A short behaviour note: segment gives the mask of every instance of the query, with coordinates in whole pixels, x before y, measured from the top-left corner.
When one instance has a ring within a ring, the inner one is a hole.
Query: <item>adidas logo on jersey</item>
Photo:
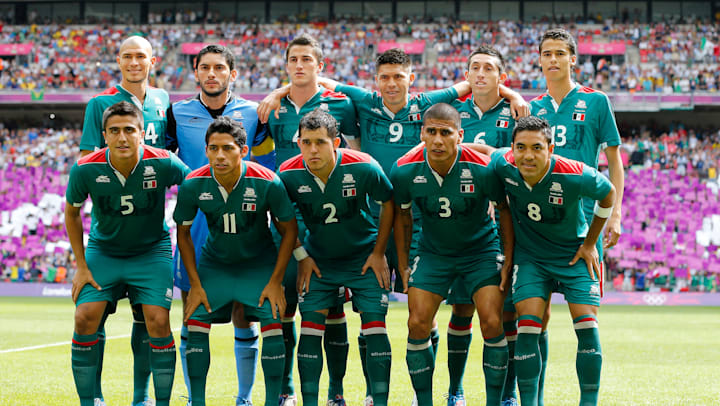
[[[543,108],[538,111],[537,116],[539,116],[547,114],[547,110],[544,108]]]
[[[211,193],[206,192],[199,194],[198,200],[204,201],[213,200],[213,197]]]
[[[282,105],[279,109],[279,114],[287,113],[287,108],[283,106]]]
[[[308,193],[312,192],[312,189],[309,187],[311,186],[303,185],[298,188],[298,193]]]
[[[234,111],[236,112],[233,112],[232,117],[234,119],[239,120],[243,119],[243,115],[242,112],[238,111]]]
[[[355,181],[353,175],[349,173],[345,174],[344,174],[343,180],[342,183],[355,183]]]
[[[152,166],[146,166],[144,169],[144,171],[143,176],[146,177],[154,176],[157,174]]]
[[[376,108],[372,108],[371,110],[372,112],[377,114],[382,115],[382,111],[380,109]]]
[[[586,102],[583,100],[579,100],[577,104],[576,103],[575,108],[580,109],[586,109],[587,107]]]
[[[96,178],[96,183],[110,183],[110,179],[109,177],[104,175],[101,175]]]
[[[427,179],[423,176],[419,175],[420,176],[416,176],[413,180],[413,183],[427,183]]]
[[[244,197],[248,197],[255,198],[256,196],[256,194],[254,188],[247,187],[245,190],[244,195]]]
[[[509,178],[505,178],[505,181],[509,184],[513,185],[514,186],[518,186],[518,183],[513,180]]]
[[[470,114],[467,112],[461,112],[460,114],[460,118],[463,119],[467,119],[471,118]]]

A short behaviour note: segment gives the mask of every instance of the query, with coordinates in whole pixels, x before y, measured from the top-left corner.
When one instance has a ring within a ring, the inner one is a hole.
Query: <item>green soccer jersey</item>
[[[268,223],[267,211],[281,222],[291,221],[295,216],[293,208],[283,184],[276,174],[257,163],[243,161],[241,176],[230,194],[221,186],[214,177],[212,168],[207,164],[189,174],[179,189],[174,218],[177,224],[191,225],[199,208],[204,213],[207,219],[209,234],[208,238],[201,252],[216,262],[234,264],[261,256],[276,255],[277,250],[273,242]]]
[[[486,156],[460,146],[454,166],[444,178],[431,169],[426,160],[426,150],[423,144],[415,148],[399,159],[392,168],[390,178],[394,189],[395,203],[404,209],[415,205],[421,213],[422,225],[419,246],[420,250],[443,256],[468,256],[484,251],[491,244],[497,244],[497,233],[494,225],[487,213],[490,201],[498,201],[504,198],[501,186],[489,167],[490,159]]]
[[[461,126],[464,131],[464,142],[469,143],[473,143],[486,144],[495,148],[510,147],[512,140],[512,131],[516,122],[512,117],[510,107],[510,103],[503,99],[490,109],[484,113],[475,105],[473,96],[464,101],[454,100],[451,104],[459,113],[462,121]]]
[[[269,123],[270,132],[275,144],[276,158],[276,169],[285,161],[300,153],[297,143],[299,122],[304,115],[318,108],[327,112],[335,118],[339,126],[338,131],[343,135],[349,138],[355,138],[359,133],[356,117],[355,108],[352,102],[348,97],[341,93],[326,90],[318,92],[303,105],[300,109],[287,97],[282,98],[279,110],[279,119],[276,119],[274,113],[270,114]]]
[[[450,103],[457,98],[457,91],[453,88],[443,89],[409,96],[407,105],[397,113],[393,114],[384,104],[380,94],[358,87],[346,85],[337,85],[336,91],[344,93],[352,100],[355,105],[360,126],[361,142],[361,149],[377,160],[386,174],[390,174],[390,169],[397,160],[420,142],[423,113],[433,105],[439,103]]]
[[[508,147],[493,152],[491,166],[499,180],[504,186],[512,215],[515,238],[515,263],[520,259],[543,262],[566,266],[584,240],[589,228],[583,213],[583,197],[601,201],[610,191],[612,186],[608,179],[594,169],[580,162],[552,155],[549,171],[536,186],[529,187],[523,179],[516,165],[512,151]]]
[[[93,151],[107,146],[103,136],[102,120],[103,112],[109,107],[121,101],[125,101],[135,104],[143,114],[145,131],[144,144],[160,148],[165,148],[165,137],[167,124],[166,111],[170,105],[168,93],[162,89],[147,86],[145,98],[143,102],[118,84],[91,98],[86,107],[81,142],[79,148],[83,150]]]
[[[179,184],[190,171],[187,166],[174,155],[168,151],[148,146],[140,146],[140,160],[127,179],[113,168],[110,162],[109,150],[105,148],[90,154],[78,160],[71,170],[66,195],[67,203],[80,207],[89,195],[93,204],[92,211],[92,222],[89,238],[89,245],[94,245],[107,255],[124,257],[137,255],[147,252],[153,244],[163,241],[170,242],[167,226],[164,221],[165,197],[166,189],[172,185]]]
[[[340,148],[337,152],[337,161],[326,185],[307,169],[301,155],[291,158],[280,166],[279,175],[286,187],[291,198],[296,204],[301,213],[309,232],[304,241],[308,252],[313,258],[332,259],[351,259],[360,255],[368,255],[374,246],[377,235],[377,225],[368,208],[368,199],[381,202],[388,202],[392,197],[392,186],[377,162],[366,153]]]

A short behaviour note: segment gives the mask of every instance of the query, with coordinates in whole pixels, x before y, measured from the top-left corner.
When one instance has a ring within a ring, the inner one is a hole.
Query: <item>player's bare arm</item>
[[[393,225],[394,215],[394,202],[392,199],[382,203],[379,219],[378,236],[373,251],[369,256],[362,269],[363,276],[369,268],[374,272],[380,286],[384,289],[388,290],[391,288],[390,283],[390,273],[385,253]]]
[[[605,250],[616,245],[622,233],[621,223],[622,209],[622,203],[624,191],[624,170],[620,154],[619,146],[610,146],[605,149],[605,153],[608,161],[609,171],[609,179],[615,188],[616,194],[616,198],[614,204],[613,213],[607,221],[607,225],[605,229],[604,246]]]
[[[584,241],[578,250],[570,265],[574,265],[580,258],[584,259],[587,265],[588,271],[593,280],[599,280],[602,276],[600,272],[599,255],[597,251],[596,244],[608,217],[609,217],[616,199],[616,193],[614,185],[608,194],[596,204],[595,214],[589,228],[588,232]]]
[[[274,110],[275,119],[279,119],[279,110],[282,98],[286,97],[290,92],[290,84],[284,86],[274,90],[265,97],[258,105],[257,112],[259,120],[263,123],[267,123],[270,117],[270,113]]]
[[[298,263],[298,272],[296,286],[296,290],[299,292],[303,292],[307,293],[309,291],[310,279],[313,272],[318,278],[322,278],[319,268],[312,257],[309,256],[309,255],[298,239],[296,239],[295,247],[293,251],[293,255]]]
[[[512,90],[501,84],[499,86],[499,90],[500,96],[504,98],[510,102],[511,113],[513,118],[516,119],[530,115],[530,106],[519,93]]]
[[[403,293],[408,293],[409,269],[409,255],[412,238],[413,222],[411,206],[403,208],[395,204],[395,216],[393,224],[394,233],[394,237],[397,249],[398,261],[398,269],[403,279]]]
[[[190,233],[191,225],[177,225],[177,245],[181,255],[182,260],[185,265],[191,287],[187,297],[184,312],[184,322],[186,323],[195,311],[201,304],[204,305],[208,313],[212,312],[206,293],[202,286],[197,270],[194,246]]]
[[[510,276],[513,263],[514,241],[514,229],[512,221],[511,212],[508,204],[506,200],[503,200],[497,203],[496,207],[499,212],[499,230],[503,245],[503,254],[505,258],[501,271],[501,277],[500,290],[503,292],[509,292],[511,280]]]
[[[278,248],[278,254],[275,267],[268,283],[263,290],[261,294],[258,306],[262,306],[265,300],[269,300],[273,317],[275,319],[284,314],[285,310],[286,304],[282,283],[287,265],[297,240],[298,234],[298,228],[296,219],[294,217],[292,220],[283,222],[276,221],[277,228],[282,237],[280,245]]]
[[[474,143],[461,143],[462,147],[471,149],[482,154],[490,156],[490,155],[497,149],[486,144]]]
[[[85,258],[85,252],[83,240],[83,227],[80,212],[81,208],[73,206],[72,204],[66,203],[65,208],[65,219],[66,229],[73,252],[76,258],[77,270],[73,279],[71,293],[73,301],[76,303],[79,295],[85,285],[89,284],[98,290],[102,289],[95,281],[90,270],[87,265]]]

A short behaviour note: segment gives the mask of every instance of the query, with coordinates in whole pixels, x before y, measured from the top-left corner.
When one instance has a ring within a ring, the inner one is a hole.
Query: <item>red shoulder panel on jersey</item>
[[[472,95],[472,93],[468,93],[467,95],[462,96],[457,99],[458,100],[461,102],[465,102],[467,100],[471,99]]]
[[[581,86],[578,90],[579,93],[595,93],[599,92],[599,91],[589,87],[585,86]]]
[[[93,97],[109,95],[114,95],[120,92],[119,91],[115,86],[112,87],[107,89],[100,93],[93,96]]]
[[[143,145],[143,149],[144,151],[143,155],[143,159],[156,159],[169,158],[169,151],[147,145]]]
[[[211,171],[209,163],[208,165],[203,166],[191,172],[187,175],[186,179],[196,178],[211,177]]]
[[[245,161],[244,163],[247,165],[245,175],[247,177],[264,179],[270,181],[274,180],[275,173],[259,164],[254,162]]]
[[[327,89],[321,94],[321,98],[322,97],[341,99],[347,99],[347,97],[344,93],[332,91]]]
[[[78,165],[81,165],[91,163],[107,163],[106,154],[105,154],[108,147],[95,151],[83,157],[78,160]]]
[[[558,156],[556,156],[556,162],[552,173],[573,174],[579,175],[583,173],[583,163],[581,162]]]
[[[511,149],[504,155],[503,156],[506,161],[510,164],[514,166],[516,166],[514,156],[512,149]]]
[[[542,94],[538,96],[537,96],[530,101],[537,101],[542,100],[545,96],[549,96],[549,92],[548,94],[547,92]]]
[[[423,153],[425,148],[425,144],[421,143],[414,147],[404,155],[397,161],[397,166],[399,167],[403,165],[412,163],[423,162],[425,158]]]
[[[287,170],[300,170],[305,168],[301,154],[299,154],[282,163],[279,168],[279,172],[283,172]]]
[[[461,148],[461,155],[459,159],[460,162],[468,162],[482,165],[486,166],[490,163],[490,158],[486,155],[480,153],[469,148]]]
[[[359,163],[367,163],[372,162],[372,158],[369,154],[358,151],[353,150],[344,148],[341,149],[342,155],[340,165],[343,165]]]

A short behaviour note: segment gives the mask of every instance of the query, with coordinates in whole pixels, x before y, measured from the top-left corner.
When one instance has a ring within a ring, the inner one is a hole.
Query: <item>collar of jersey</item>
[[[229,195],[223,186],[217,180],[214,175],[214,169],[210,166],[211,175],[213,179],[216,183],[225,203],[227,202]],[[232,191],[236,189],[240,181],[244,176],[245,170],[246,172],[246,167],[245,163],[241,161],[241,172],[239,178],[233,186]]]
[[[315,99],[318,99],[323,92],[323,87],[322,89],[319,85],[318,87],[318,91],[309,99],[304,103],[303,107],[312,103]],[[285,96],[285,98],[289,104],[290,103],[295,109],[298,114],[302,108],[302,107],[298,107],[292,99],[290,99],[289,94]]]
[[[127,90],[122,87],[121,84],[117,84],[116,87],[119,91],[123,93],[130,98],[130,100],[141,110],[139,111],[143,111],[143,102],[140,101],[135,95],[131,93]],[[146,87],[145,98],[146,100],[148,97],[148,90]]]
[[[483,115],[489,112],[493,111],[499,107],[506,100],[502,97],[499,102],[484,113],[480,110],[480,109],[474,102],[474,96],[471,96],[470,100],[472,104],[472,106],[474,110],[477,114],[478,115],[478,119],[482,119]]]
[[[404,111],[410,107],[410,102],[411,98],[409,94],[408,93],[406,105],[400,110],[399,109],[398,113],[393,113],[385,104],[381,97],[381,101],[383,109],[383,110],[391,119],[395,119],[396,114],[398,114]]]
[[[316,183],[323,193],[327,185],[309,169],[303,159],[303,164],[308,173],[310,174]],[[341,152],[339,148],[336,151],[336,161],[334,166],[328,177],[328,184],[333,175],[335,170],[337,169],[340,164],[341,160]]]
[[[425,147],[424,154],[426,163],[433,176],[437,181],[439,186],[442,187],[444,179],[445,178],[435,171],[430,164],[427,158],[427,144]],[[446,176],[449,176],[452,172],[454,168],[458,161],[461,154],[461,147],[462,146],[458,145],[457,155],[453,163]]]
[[[111,162],[110,155],[110,150],[111,149],[107,148],[105,153],[107,162],[110,167],[111,168],[123,187],[125,186],[127,180],[118,170],[114,168]],[[133,173],[138,166],[140,161],[143,159],[144,149],[141,144],[138,147],[138,160],[133,168],[130,173],[130,177]]]
[[[197,97],[198,100],[206,109],[211,110],[203,101],[201,96],[202,92],[199,92],[196,97]],[[233,92],[228,92],[228,96],[226,101],[223,107],[228,105],[231,100],[232,100],[234,96],[232,93]]]
[[[549,166],[545,174],[535,186],[536,187],[543,184],[544,183],[550,178],[549,174],[551,174],[554,169],[554,167],[556,163],[556,159],[555,155],[551,155],[551,158]],[[528,189],[528,190],[532,191],[533,187],[528,184],[521,175],[521,179],[523,179],[523,182]]]
[[[558,111],[559,107],[575,93],[576,93],[580,86],[578,83],[574,83],[573,86],[569,92],[564,96],[562,101],[561,101],[560,105],[558,105],[554,98],[550,95],[548,90],[548,96],[551,102],[551,104],[555,111],[556,112]]]

